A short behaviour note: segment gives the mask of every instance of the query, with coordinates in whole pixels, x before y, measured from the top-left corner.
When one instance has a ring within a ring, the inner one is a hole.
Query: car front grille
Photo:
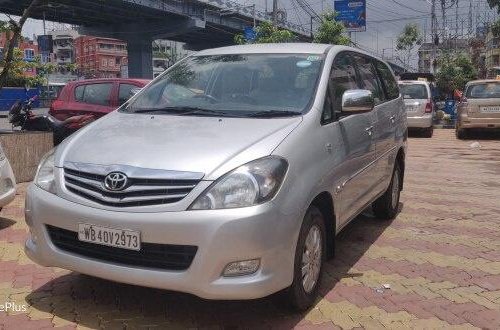
[[[52,242],[58,249],[101,261],[108,261],[123,265],[166,270],[185,270],[189,268],[194,258],[197,251],[197,246],[148,243],[141,243],[141,251],[130,250],[107,246],[85,242],[78,240],[78,233],[49,225],[46,227]]]
[[[97,203],[108,206],[119,207],[147,206],[163,204],[168,204],[181,201],[201,180],[172,179],[150,179],[129,177],[127,187],[120,191],[109,191],[105,189],[103,183],[106,175],[86,172],[68,168],[64,168],[64,174],[65,186],[68,191]]]

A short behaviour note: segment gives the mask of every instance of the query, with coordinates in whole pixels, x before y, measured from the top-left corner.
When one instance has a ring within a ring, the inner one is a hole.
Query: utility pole
[[[431,46],[431,61],[430,65],[431,73],[435,74],[436,72],[434,64],[436,60],[436,41],[438,41],[437,30],[436,6],[436,0],[431,0]]]
[[[277,24],[277,18],[278,4],[278,0],[273,0],[272,16],[272,20],[273,24]]]

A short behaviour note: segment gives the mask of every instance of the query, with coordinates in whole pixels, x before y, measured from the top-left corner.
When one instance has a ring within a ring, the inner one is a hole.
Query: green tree
[[[404,28],[401,34],[397,37],[396,49],[403,52],[404,54],[402,61],[407,68],[410,66],[411,56],[412,52],[416,46],[422,44],[422,39],[420,31],[417,24],[413,23],[408,23]]]
[[[26,85],[33,86],[38,86],[46,83],[46,75],[53,72],[56,67],[52,64],[42,64],[40,61],[40,57],[38,56],[31,62],[25,60],[22,49],[14,48],[12,57],[8,74],[5,77],[4,86],[17,87],[22,87]],[[25,75],[26,70],[36,72],[36,74],[32,76]],[[1,68],[5,66],[5,62],[3,59],[0,63]]]
[[[437,60],[438,67],[439,69],[436,75],[436,83],[438,88],[443,92],[448,94],[452,93],[455,89],[462,90],[467,82],[476,78],[477,74],[476,70],[469,56],[460,53],[458,54],[445,54],[440,56]]]
[[[27,6],[18,22],[10,18],[8,22],[3,22],[0,25],[0,31],[6,32],[7,40],[6,45],[4,49],[4,57],[2,65],[3,68],[0,74],[0,91],[6,83],[8,79],[10,70],[11,70],[14,58],[15,47],[16,43],[20,40],[21,36],[22,29],[26,21],[31,14],[34,9],[43,1],[41,0],[34,0]]]
[[[343,24],[335,20],[337,13],[331,11],[327,11],[321,15],[321,22],[319,27],[314,36],[313,42],[316,43],[332,44],[337,45],[350,45],[351,41],[348,37],[344,35],[345,28]]]
[[[267,21],[262,21],[256,28],[256,36],[255,40],[250,43],[282,43],[293,42],[298,38],[289,30],[278,27]],[[239,34],[234,37],[235,44],[244,44],[248,43],[243,34]]]
[[[496,8],[498,13],[500,14],[500,0],[487,0],[488,4],[490,8],[491,9],[492,9]]]

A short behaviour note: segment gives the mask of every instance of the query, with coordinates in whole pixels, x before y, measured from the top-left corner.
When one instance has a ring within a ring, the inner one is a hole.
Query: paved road
[[[337,257],[326,265],[327,274],[321,287],[322,297],[308,313],[293,314],[284,309],[276,297],[247,302],[206,301],[187,295],[114,283],[58,269],[43,268],[33,264],[23,253],[22,245],[27,234],[23,216],[23,192],[26,186],[20,186],[17,199],[0,213],[0,304],[11,302],[26,306],[26,311],[0,313],[0,329],[17,329],[53,327],[76,328],[211,328],[319,328],[421,328],[432,329],[446,327],[469,328],[476,327],[500,329],[500,136],[495,140],[480,140],[481,149],[470,149],[471,141],[457,141],[450,130],[436,130],[433,139],[411,138],[407,166],[407,175],[400,213],[393,222],[383,222],[366,215],[361,216],[348,226],[338,239]]]

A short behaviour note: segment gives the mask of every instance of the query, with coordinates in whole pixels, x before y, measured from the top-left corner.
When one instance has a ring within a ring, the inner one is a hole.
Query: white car
[[[7,205],[14,199],[16,192],[16,183],[14,175],[12,169],[8,160],[0,144],[0,209]]]
[[[423,131],[426,137],[432,137],[433,131],[433,119],[435,111],[430,87],[428,82],[422,81],[400,81],[399,84],[400,90],[404,100],[407,116],[408,128],[419,129]]]

